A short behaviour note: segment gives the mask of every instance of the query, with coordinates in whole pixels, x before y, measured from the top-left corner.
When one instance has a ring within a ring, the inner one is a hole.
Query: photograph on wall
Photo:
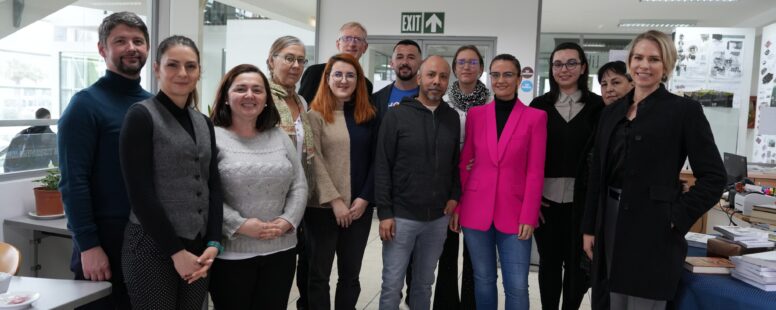
[[[761,44],[761,50],[757,84],[758,86],[756,104],[755,127],[755,136],[752,153],[753,157],[753,162],[776,163],[776,79],[773,74],[776,74],[776,43],[776,23],[763,28]]]

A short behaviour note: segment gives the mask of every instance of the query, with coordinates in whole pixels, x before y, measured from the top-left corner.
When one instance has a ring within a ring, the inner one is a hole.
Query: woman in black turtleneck
[[[531,251],[531,236],[537,224],[543,183],[547,128],[546,112],[525,106],[517,97],[517,88],[520,83],[520,64],[513,55],[503,54],[495,57],[491,63],[490,72],[495,100],[489,104],[469,109],[467,114],[465,139],[459,166],[463,192],[459,206],[451,218],[450,229],[457,232],[463,227],[465,244],[470,253],[478,253],[471,256],[474,274],[476,309],[497,309],[497,279],[496,248],[501,265],[506,299],[505,309],[529,309],[527,277]]]

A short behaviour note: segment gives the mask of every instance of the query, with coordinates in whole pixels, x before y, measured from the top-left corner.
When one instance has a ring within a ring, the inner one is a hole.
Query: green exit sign
[[[445,26],[445,12],[402,12],[401,17],[401,33],[416,33],[439,34],[443,34]]]

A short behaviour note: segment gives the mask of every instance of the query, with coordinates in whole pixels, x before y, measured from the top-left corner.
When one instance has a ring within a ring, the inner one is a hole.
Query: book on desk
[[[764,252],[739,256],[731,257],[732,262],[735,264],[735,268],[731,271],[731,276],[753,286],[766,291],[776,291],[776,251]]]
[[[688,270],[694,273],[715,274],[729,274],[730,272],[735,266],[730,260],[724,258],[714,257],[686,257],[684,267]]]

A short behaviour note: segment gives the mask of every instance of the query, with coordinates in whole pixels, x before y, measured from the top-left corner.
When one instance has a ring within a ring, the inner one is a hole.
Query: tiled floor
[[[377,226],[379,222],[376,217],[373,220],[372,227],[363,262],[363,265],[360,276],[362,291],[357,305],[357,309],[378,309],[381,280],[382,260],[382,243],[379,238]],[[529,275],[529,294],[531,309],[541,309],[537,276],[536,267],[532,266]],[[298,291],[294,283],[290,296],[288,309],[296,309],[295,303],[299,296]],[[330,283],[333,299],[333,294],[336,284],[337,274],[335,261]],[[590,309],[589,297],[586,296],[581,309]],[[502,288],[499,282],[499,301],[503,304],[504,297]],[[409,309],[403,303],[401,309]],[[504,309],[502,304],[499,309]]]

